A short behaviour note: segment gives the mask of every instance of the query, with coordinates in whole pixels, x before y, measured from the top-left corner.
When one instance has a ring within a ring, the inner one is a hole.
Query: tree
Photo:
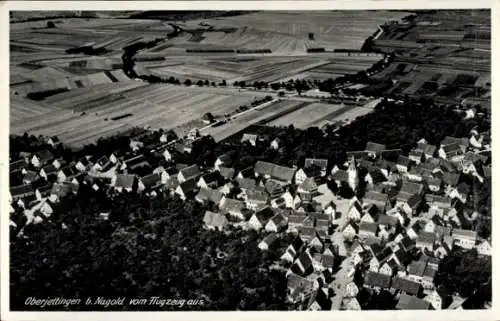
[[[189,86],[193,85],[192,84],[192,83],[190,79],[186,79],[184,82],[184,85]]]
[[[46,28],[56,28],[56,26],[54,22],[52,21],[47,21]]]

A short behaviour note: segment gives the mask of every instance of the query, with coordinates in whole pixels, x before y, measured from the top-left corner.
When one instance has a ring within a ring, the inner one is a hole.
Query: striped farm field
[[[326,116],[342,108],[344,105],[339,105],[319,103],[312,103],[298,110],[283,116],[267,124],[269,125],[276,126],[288,126],[292,124],[297,128],[307,128],[319,120],[323,119]]]

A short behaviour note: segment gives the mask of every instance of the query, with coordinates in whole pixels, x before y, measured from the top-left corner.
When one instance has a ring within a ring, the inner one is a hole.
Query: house
[[[228,221],[226,217],[223,214],[211,212],[212,211],[206,211],[203,220],[204,226],[209,229],[212,229],[221,231],[228,225]]]
[[[255,189],[250,190],[246,191],[245,200],[247,207],[247,208],[255,210],[262,207],[267,204],[269,198],[268,194],[264,191],[259,190]]]
[[[286,262],[293,262],[293,261],[304,245],[304,243],[302,239],[298,236],[297,236],[287,248],[285,252],[280,258],[282,260]]]
[[[453,229],[452,233],[452,237],[455,244],[463,248],[467,249],[471,249],[476,246],[475,245],[477,240],[477,232],[475,231],[459,229]]]
[[[422,143],[417,143],[417,147],[413,150],[421,152],[424,155],[425,159],[428,159],[433,157],[436,150],[436,147],[427,143],[421,142]]]
[[[70,166],[62,169],[57,172],[57,180],[60,182],[66,181],[71,179],[79,174],[78,170],[74,167]]]
[[[112,181],[111,186],[113,186],[116,191],[121,192],[124,190],[128,192],[132,192],[136,187],[137,183],[137,178],[135,175],[129,174],[117,174]]]
[[[490,256],[492,255],[492,247],[490,243],[486,240],[481,241],[476,247],[477,252],[481,255]]]
[[[433,291],[424,297],[423,300],[429,303],[430,303],[434,310],[441,310],[443,307],[443,300],[442,298],[436,290],[433,290]]]
[[[420,283],[407,279],[396,276],[393,280],[391,285],[391,289],[396,292],[399,292],[411,295],[416,295],[421,291],[421,287]]]
[[[294,177],[296,169],[282,166],[267,162],[257,161],[255,165],[254,169],[256,176],[260,176],[266,178],[272,178],[282,182],[291,183]]]
[[[252,134],[245,133],[242,138],[240,142],[242,143],[247,142],[251,145],[255,147],[258,139],[258,136],[254,134]]]
[[[261,250],[265,251],[269,250],[269,249],[273,243],[275,243],[278,239],[278,234],[274,233],[268,235],[258,244],[258,248]]]
[[[52,164],[55,168],[60,169],[64,164],[65,166],[66,162],[64,159],[60,158],[58,159],[56,159],[52,161]]]
[[[301,213],[297,211],[294,212],[288,216],[288,230],[291,231],[296,231],[300,229],[300,228],[304,226],[304,221],[306,220],[307,216],[303,213]]]
[[[75,194],[78,192],[78,185],[74,184],[70,182],[64,182],[60,183],[54,183],[50,192],[50,196],[47,198],[53,203],[55,203],[70,194],[70,193]]]
[[[75,167],[78,171],[83,172],[85,172],[90,168],[91,164],[88,159],[87,157],[83,157],[79,159],[75,165]]]
[[[219,208],[221,212],[230,214],[230,215],[241,220],[244,220],[245,218],[243,211],[246,207],[244,202],[239,200],[231,199],[224,197],[223,198],[220,202]]]
[[[418,165],[422,162],[425,156],[424,152],[417,150],[411,150],[409,153],[408,158],[412,161],[416,163]]]
[[[416,247],[422,249],[426,249],[432,252],[434,249],[434,244],[436,241],[436,234],[423,231],[418,235],[416,242]]]
[[[365,151],[368,152],[368,156],[372,158],[375,158],[380,155],[382,151],[386,150],[386,146],[385,145],[372,142],[368,142],[366,146]]]
[[[396,165],[397,168],[400,173],[406,173],[408,170],[411,163],[411,161],[409,158],[402,155],[399,155]]]
[[[430,303],[424,300],[417,298],[416,296],[412,296],[404,293],[400,296],[397,304],[396,307],[397,310],[430,310]]]
[[[458,182],[459,182],[460,176],[458,173],[450,172],[444,172],[442,176],[442,180],[444,184],[447,189],[457,186]]]
[[[179,184],[175,190],[175,193],[183,200],[187,199],[188,197],[196,192],[197,188],[196,183],[196,179],[194,178],[190,178],[192,179],[185,180],[179,183]]]
[[[311,226],[303,226],[298,228],[298,232],[300,237],[306,242],[310,242],[312,240],[317,236],[317,232],[315,228]]]
[[[449,197],[453,199],[455,198],[459,200],[464,204],[468,201],[467,200],[470,190],[469,186],[464,182],[462,182],[455,188],[451,188],[449,191]]]
[[[195,199],[196,200],[201,203],[205,203],[212,202],[215,204],[219,204],[224,196],[225,195],[221,192],[217,190],[209,188],[200,188],[199,192],[196,194]]]
[[[146,191],[150,191],[154,190],[158,188],[162,185],[161,178],[162,177],[158,174],[153,173],[148,175],[147,175],[139,179],[138,184],[138,192]]]
[[[419,195],[412,195],[400,192],[397,197],[396,203],[396,207],[397,207],[403,211],[406,215],[411,216],[417,214],[417,209],[421,202],[421,196]]]
[[[36,167],[41,167],[46,164],[52,161],[54,158],[53,154],[49,151],[48,150],[44,150],[34,154],[31,159],[31,163]]]
[[[434,193],[439,192],[440,188],[441,190],[441,186],[442,182],[441,179],[432,177],[425,177],[424,180],[427,184],[429,190]]]
[[[451,144],[447,145],[442,145],[438,151],[438,153],[439,157],[446,160],[450,160],[457,159],[457,157],[461,157],[464,155],[464,151],[460,144],[456,143]]]
[[[216,188],[223,184],[224,180],[223,178],[218,171],[212,171],[214,172],[207,173],[200,177],[197,183],[197,186],[201,188]]]
[[[359,290],[357,286],[354,282],[349,282],[345,287],[345,292],[344,290],[345,297],[356,297],[359,292]]]
[[[108,157],[104,156],[103,156],[99,158],[98,158],[94,165],[93,164],[92,170],[97,171],[105,171],[105,168],[110,169],[114,164],[110,161]]]
[[[202,175],[201,171],[197,165],[193,165],[182,168],[178,173],[177,179],[179,183],[182,183],[188,180],[195,180],[200,176]]]
[[[301,276],[294,273],[288,273],[287,276],[287,300],[293,303],[305,302],[306,301],[311,300],[312,296],[314,295],[317,288],[317,282],[313,281]]]
[[[391,280],[391,276],[384,274],[372,271],[367,271],[366,275],[364,279],[364,287],[379,290],[384,289],[388,289],[390,285]]]
[[[40,170],[40,176],[46,180],[49,180],[49,177],[53,178],[57,174],[58,170],[51,164],[49,164],[45,166]]]
[[[166,149],[162,152],[163,158],[164,156],[165,161],[170,162],[173,158],[172,153],[167,149]]]
[[[359,221],[361,218],[363,211],[361,204],[360,205],[359,201],[354,201],[350,206],[348,213],[348,219],[355,221]]]
[[[385,213],[386,210],[388,205],[389,200],[388,195],[380,192],[372,191],[368,191],[363,198],[363,204],[368,205],[372,205],[376,206],[376,207],[380,213]]]
[[[134,139],[131,139],[129,145],[129,146],[134,152],[137,151],[143,147],[145,145],[142,142]]]
[[[235,169],[233,168],[221,166],[218,166],[218,170],[221,176],[226,180],[232,180],[235,176]]]
[[[309,308],[309,310],[314,311],[320,311],[331,310],[332,306],[332,302],[329,297],[328,288],[321,288],[317,290],[317,291],[313,301]]]
[[[20,171],[27,168],[28,166],[28,164],[25,159],[20,159],[16,161],[14,161],[9,163],[9,172],[13,172]]]
[[[359,230],[358,235],[360,238],[366,238],[375,237],[377,232],[378,226],[376,223],[365,222],[361,222],[359,226]]]
[[[44,198],[50,195],[50,192],[52,188],[52,184],[50,183],[47,184],[42,186],[37,187],[35,191],[35,195],[37,200],[41,201]]]
[[[295,261],[291,269],[292,272],[300,276],[305,276],[303,277],[310,275],[314,270],[313,265],[312,258],[309,252],[307,251],[303,251]]]
[[[229,167],[232,165],[232,161],[231,154],[229,153],[225,153],[225,154],[218,156],[214,164],[214,169],[219,170],[221,166],[225,167]]]
[[[270,179],[265,181],[264,187],[265,191],[269,194],[271,199],[279,197],[285,192],[285,188],[283,184],[279,182],[272,179]]]
[[[316,167],[320,169],[321,176],[325,176],[328,165],[328,160],[326,159],[307,158],[305,159],[304,168],[306,168],[307,169],[312,167]]]
[[[309,177],[311,178],[307,178],[298,186],[297,191],[299,193],[309,194],[313,194],[317,192],[318,188],[314,179],[315,178]]]
[[[275,138],[275,139],[271,141],[270,146],[271,149],[278,150],[280,145],[281,140],[279,138]]]
[[[29,170],[27,170],[23,177],[23,184],[30,184],[38,180],[39,176],[37,172]]]
[[[265,226],[265,230],[269,232],[280,232],[286,228],[287,226],[287,221],[286,217],[281,214],[276,214],[271,218]]]

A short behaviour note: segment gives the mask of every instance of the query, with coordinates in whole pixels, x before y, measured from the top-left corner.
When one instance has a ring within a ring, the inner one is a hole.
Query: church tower
[[[351,188],[354,192],[356,192],[358,185],[358,176],[356,160],[355,160],[354,156],[351,156],[351,158],[349,162],[349,166],[347,170],[348,176],[348,183]]]

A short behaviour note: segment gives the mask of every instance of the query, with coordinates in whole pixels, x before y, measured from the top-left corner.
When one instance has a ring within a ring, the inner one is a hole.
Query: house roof
[[[398,290],[400,290],[409,294],[418,294],[421,285],[418,283],[405,278],[395,277],[392,283],[391,288]]]
[[[219,166],[219,171],[220,175],[226,179],[228,179],[230,180],[234,178],[235,174],[235,170],[234,168]]]
[[[78,190],[78,185],[74,184],[70,182],[65,182],[61,183],[54,183],[52,188],[51,190],[51,194],[55,194],[59,197],[63,197],[72,192],[74,192]]]
[[[287,221],[287,219],[281,214],[276,214],[269,220],[272,222],[277,226],[282,226],[286,225]]]
[[[207,226],[210,226],[222,228],[228,225],[228,221],[227,219],[223,214],[211,212],[212,211],[206,211],[204,216],[203,221]]]
[[[274,194],[278,193],[282,194],[284,192],[284,188],[283,185],[278,182],[274,180],[271,179],[266,181],[264,187],[266,191],[270,194]]]
[[[203,201],[211,201],[217,204],[220,202],[223,197],[223,194],[217,190],[209,188],[201,188],[197,194],[196,199]]]
[[[249,141],[250,140],[256,141],[258,137],[256,134],[244,133],[242,137],[241,142]]]
[[[456,186],[458,183],[460,177],[461,176],[457,173],[444,172],[443,175],[442,180],[443,178],[443,182],[451,186]]]
[[[377,226],[378,227],[376,223],[373,223],[362,221],[359,226],[359,231],[364,231],[375,234],[377,230]]]
[[[404,166],[406,167],[410,165],[411,161],[408,157],[401,155],[400,154],[396,163],[399,165]]]
[[[299,185],[299,189],[303,190],[307,192],[311,192],[318,189],[315,181],[314,178],[307,178]]]
[[[418,260],[420,261],[413,261],[409,264],[408,268],[408,272],[410,275],[414,275],[419,277],[423,276],[427,263],[426,261],[422,261]]]
[[[193,179],[189,179],[179,184],[179,188],[180,187],[184,194],[189,193],[195,191],[197,187],[196,182],[196,180],[192,178]]]
[[[388,200],[388,195],[380,192],[374,191],[368,191],[363,198],[363,202],[369,204],[373,203],[378,204],[386,204]]]
[[[380,144],[372,142],[367,142],[367,144],[365,150],[371,152],[377,153],[381,152],[381,151],[386,149],[386,145],[382,144]]]
[[[312,166],[313,165],[317,166],[323,170],[327,170],[326,169],[328,165],[328,160],[326,159],[307,158],[306,158],[305,161],[304,168],[308,168]]]
[[[420,194],[423,190],[423,188],[424,188],[422,184],[416,183],[406,180],[404,180],[401,187],[400,192],[406,193],[412,195]]]
[[[24,159],[22,159],[12,162],[9,163],[9,171],[11,172],[22,169],[28,167],[28,165]]]
[[[44,172],[48,175],[56,173],[58,170],[53,164],[49,164],[47,165],[42,168]]]
[[[332,179],[338,181],[342,182],[346,182],[348,179],[348,173],[344,170],[339,170],[332,174]]]
[[[221,211],[226,212],[240,212],[246,207],[244,202],[242,201],[236,200],[234,199],[224,198],[219,207]]]
[[[188,179],[199,177],[197,176],[201,175],[201,172],[198,166],[195,164],[181,169],[179,172],[180,173],[181,173],[186,180],[190,180]]]
[[[452,237],[456,239],[459,238],[459,239],[476,240],[477,238],[477,233],[476,231],[460,229],[453,229],[452,233]]]
[[[382,225],[394,226],[397,225],[398,221],[399,220],[395,217],[383,214],[384,215],[379,215],[377,222],[377,224]]]
[[[268,235],[260,242],[265,243],[268,245],[268,246],[274,243],[279,238],[277,233],[273,233]]]
[[[450,207],[451,205],[451,199],[447,197],[443,196],[436,195],[432,194],[426,194],[425,197],[426,201],[431,204],[441,205],[441,207]]]
[[[374,286],[382,288],[389,288],[391,280],[391,276],[376,272],[372,271],[368,271],[366,275],[364,280],[364,284],[370,286]]]
[[[33,181],[38,178],[38,173],[34,171],[28,170],[26,174],[23,176],[23,180],[29,181]]]
[[[129,174],[117,174],[116,177],[115,187],[129,188],[133,188],[136,177],[135,175]]]
[[[442,147],[443,151],[448,155],[448,154],[455,153],[457,152],[462,153],[462,148],[460,144],[458,143],[451,143],[453,144],[446,145]]]
[[[158,174],[150,174],[145,176],[140,179],[142,183],[146,189],[155,187],[161,183],[161,176]]]
[[[414,296],[411,296],[406,294],[402,294],[400,297],[398,302],[396,306],[396,309],[401,310],[429,310],[430,308],[430,303],[424,300],[418,298]]]
[[[42,163],[49,161],[53,159],[54,159],[53,153],[48,150],[44,150],[36,153],[35,154]]]
[[[238,184],[238,185],[241,189],[250,190],[255,189],[257,185],[257,183],[255,179],[247,178],[238,178],[235,180]]]
[[[34,193],[34,190],[32,185],[30,184],[25,184],[27,185],[22,185],[10,187],[10,192],[12,197],[13,197],[30,193]]]
[[[425,232],[423,231],[418,235],[417,242],[422,242],[430,244],[432,244],[434,243],[436,239],[436,235],[433,233],[429,232]]]
[[[458,192],[467,196],[470,191],[470,187],[465,182],[461,182],[457,187]]]
[[[450,136],[446,136],[441,142],[441,145],[444,146],[452,144],[458,144],[466,146],[468,146],[469,140],[466,138],[459,138]]]
[[[219,172],[220,171],[214,171],[203,175],[200,179],[203,178],[203,180],[206,182],[204,183],[210,184],[216,182],[219,184],[219,183],[223,183],[223,178]]]
[[[255,172],[261,175],[268,175],[276,179],[284,181],[289,181],[293,179],[296,169],[278,165],[269,162],[257,161],[254,168]]]
[[[269,198],[267,193],[266,192],[254,189],[253,189],[246,191],[246,196],[248,201],[252,201],[256,202],[267,203],[268,199]]]
[[[436,146],[424,143],[417,143],[416,151],[417,150],[418,150],[428,155],[433,155],[436,149]]]
[[[223,165],[230,166],[232,163],[231,153],[227,153],[220,155],[217,159],[221,162],[222,162]]]

